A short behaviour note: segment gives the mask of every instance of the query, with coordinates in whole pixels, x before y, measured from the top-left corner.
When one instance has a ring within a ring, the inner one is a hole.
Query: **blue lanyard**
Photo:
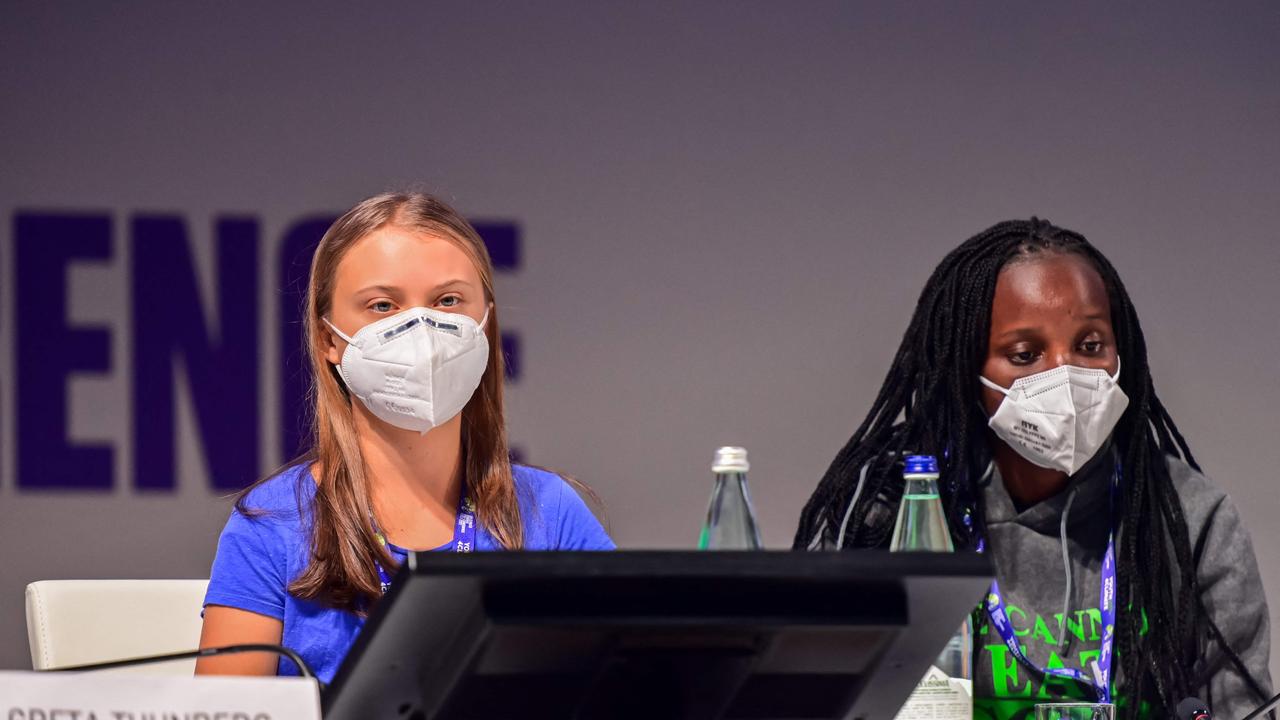
[[[467,494],[464,486],[459,502],[452,543],[453,551],[461,553],[473,552],[475,548],[475,507],[474,503]],[[385,594],[391,587],[392,579],[380,562],[375,564],[380,578],[382,594]],[[391,547],[385,535],[379,530],[374,522],[374,528],[375,536],[384,547]]]
[[[1103,631],[1099,658],[1092,665],[1092,678],[1076,668],[1040,668],[1030,661],[1023,652],[1007,612],[1006,605],[997,581],[993,581],[985,602],[985,607],[997,632],[1005,645],[1018,661],[1040,674],[1063,677],[1091,687],[1100,702],[1111,703],[1111,690],[1110,681],[1113,658],[1114,636],[1116,616],[1116,582],[1114,521],[1112,526],[1102,564],[1099,605]],[[1118,462],[1111,483],[1112,514],[1114,518],[1114,497],[1119,484],[1120,468]],[[983,552],[986,541],[979,541],[978,552]],[[1064,616],[1062,625],[1065,630],[1068,619]]]

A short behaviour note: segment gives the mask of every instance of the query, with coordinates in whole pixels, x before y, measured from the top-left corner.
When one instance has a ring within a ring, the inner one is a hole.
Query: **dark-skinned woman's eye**
[[[1027,365],[1035,361],[1035,354],[1030,351],[1023,351],[1021,352],[1011,353],[1008,357],[1011,363],[1018,365]]]
[[[1082,342],[1082,348],[1086,353],[1095,354],[1101,351],[1102,346],[1102,342],[1097,340],[1093,340],[1089,341]]]

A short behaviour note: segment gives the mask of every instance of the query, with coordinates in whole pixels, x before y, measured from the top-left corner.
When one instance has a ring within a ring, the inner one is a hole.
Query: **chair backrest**
[[[26,589],[26,618],[33,668],[41,670],[197,649],[201,629],[201,611],[208,580],[56,580],[31,583]],[[193,674],[195,659],[106,671],[162,674]]]

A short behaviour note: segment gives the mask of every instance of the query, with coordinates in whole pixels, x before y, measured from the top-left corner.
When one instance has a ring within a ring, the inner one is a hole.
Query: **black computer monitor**
[[[799,552],[622,552],[602,553],[414,553],[399,572],[389,593],[376,607],[323,697],[325,720],[506,718],[555,719],[849,718],[892,720],[923,673],[985,592],[992,578],[988,558],[971,553]]]

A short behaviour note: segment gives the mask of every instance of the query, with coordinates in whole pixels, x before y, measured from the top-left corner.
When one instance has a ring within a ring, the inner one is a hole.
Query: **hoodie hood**
[[[1067,528],[1071,530],[1082,524],[1091,525],[1100,523],[1110,528],[1110,485],[1115,466],[1115,457],[1112,445],[1109,440],[1090,461],[1070,478],[1064,490],[1050,498],[1018,511],[1004,484],[997,467],[993,464],[989,472],[989,481],[982,491],[986,520],[989,529],[999,524],[1014,524],[1048,535],[1059,535],[1064,512],[1069,508]]]

